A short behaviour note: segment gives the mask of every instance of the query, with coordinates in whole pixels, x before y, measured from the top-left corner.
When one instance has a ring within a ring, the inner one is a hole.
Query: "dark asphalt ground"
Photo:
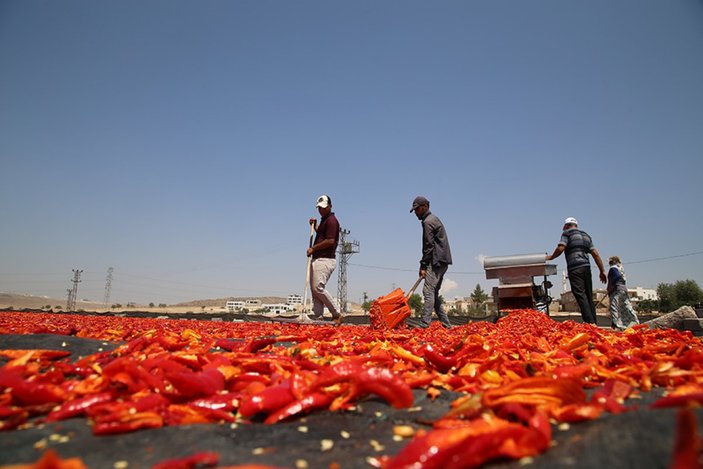
[[[255,463],[295,468],[298,460],[305,460],[310,468],[325,468],[336,462],[342,468],[368,468],[367,458],[397,453],[409,440],[398,442],[393,439],[393,426],[399,424],[429,428],[429,423],[445,414],[456,394],[444,392],[433,402],[422,391],[416,391],[416,403],[413,409],[394,409],[381,401],[371,399],[361,402],[356,411],[332,413],[318,412],[301,419],[271,426],[259,423],[231,425],[197,425],[148,430],[113,436],[93,436],[85,418],[77,418],[48,425],[0,433],[0,464],[35,462],[41,455],[44,448],[53,448],[62,458],[80,456],[89,468],[113,468],[116,462],[125,461],[130,469],[149,468],[155,463],[171,458],[187,456],[200,451],[214,451],[220,454],[220,465]],[[649,410],[648,405],[660,392],[645,394],[641,399],[628,401],[629,405],[638,405],[637,410],[619,415],[606,414],[598,420],[571,425],[568,429],[554,428],[555,446],[526,465],[518,461],[494,462],[485,467],[506,469],[531,468],[667,468],[670,462],[674,436],[675,410]],[[0,349],[65,349],[73,352],[71,359],[116,347],[103,341],[42,334],[38,335],[0,335]],[[335,443],[331,450],[322,451],[321,440],[330,439]],[[703,410],[697,410],[698,422],[703,421]]]

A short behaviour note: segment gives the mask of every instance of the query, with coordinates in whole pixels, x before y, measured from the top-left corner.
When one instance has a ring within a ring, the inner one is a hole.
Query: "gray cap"
[[[429,206],[429,200],[427,199],[423,196],[417,196],[413,201],[412,207],[409,212],[413,212],[418,206],[425,205]]]

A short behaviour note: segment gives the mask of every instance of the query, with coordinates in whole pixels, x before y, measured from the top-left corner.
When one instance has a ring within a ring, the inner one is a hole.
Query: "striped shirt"
[[[571,228],[563,231],[561,238],[558,244],[565,246],[565,253],[567,268],[570,271],[581,267],[590,266],[590,260],[589,255],[594,248],[591,237],[587,233],[576,228]]]

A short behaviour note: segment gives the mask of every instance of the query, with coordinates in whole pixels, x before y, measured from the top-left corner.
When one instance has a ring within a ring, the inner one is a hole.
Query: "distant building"
[[[280,314],[292,311],[295,308],[291,305],[285,304],[262,304],[261,306],[265,311],[266,313],[275,314]]]
[[[657,300],[658,296],[655,289],[647,289],[640,287],[628,288],[628,295],[631,299],[633,303],[635,303],[641,300]],[[561,294],[560,301],[562,311],[575,312],[579,312],[579,307],[571,291],[566,291]],[[593,289],[593,298],[595,303],[600,303],[600,308],[608,308],[609,302],[607,298],[607,291],[604,289]]]
[[[472,304],[471,303],[470,298],[455,297],[454,299],[450,300],[444,300],[444,307],[447,312],[451,311],[455,311],[459,313],[464,313],[468,312],[469,308]]]
[[[246,308],[252,308],[259,307],[261,304],[261,300],[259,299],[247,299],[246,301],[245,299],[245,304]]]
[[[634,288],[628,288],[628,293],[630,297],[637,301],[642,300],[654,300],[654,301],[658,300],[658,296],[655,289],[648,289],[640,287]]]
[[[292,306],[297,305],[302,305],[303,303],[302,295],[292,294],[287,296],[287,304]]]
[[[245,306],[245,302],[243,301],[227,301],[225,306],[227,310],[231,312],[238,311],[244,308]]]

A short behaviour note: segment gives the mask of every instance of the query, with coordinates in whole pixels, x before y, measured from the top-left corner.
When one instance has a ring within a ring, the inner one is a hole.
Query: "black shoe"
[[[416,327],[420,328],[425,329],[429,327],[429,324],[423,321],[420,321],[417,325]]]
[[[442,327],[443,327],[447,329],[451,329],[452,327],[453,326],[449,323],[445,323],[443,322],[441,323]]]

